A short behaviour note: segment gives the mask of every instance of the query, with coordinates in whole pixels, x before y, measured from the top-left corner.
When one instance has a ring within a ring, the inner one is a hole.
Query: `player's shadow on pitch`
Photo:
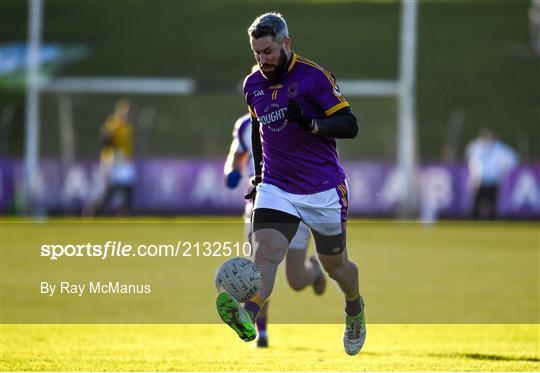
[[[298,346],[299,347],[291,347],[290,350],[300,352],[317,352],[324,353],[328,351],[326,349],[318,348],[311,348],[303,346],[302,347]],[[382,355],[382,354],[374,352],[366,351],[362,351],[361,354],[362,356],[367,355]],[[319,361],[323,361],[322,359]]]
[[[308,352],[306,351],[313,352],[321,352],[321,353],[326,351],[326,350],[319,348],[300,347],[299,347],[294,347],[290,350],[302,352]]]
[[[536,357],[522,356],[508,356],[492,354],[470,353],[466,354],[456,354],[458,356],[470,359],[481,360],[504,361],[515,361],[536,362],[540,362],[540,358]]]

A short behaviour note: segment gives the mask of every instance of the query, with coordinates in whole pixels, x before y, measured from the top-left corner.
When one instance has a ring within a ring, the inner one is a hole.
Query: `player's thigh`
[[[300,219],[299,213],[293,204],[289,201],[284,193],[278,188],[272,185],[262,183],[257,188],[257,192],[252,219],[252,230],[255,241],[261,242],[261,239],[269,240],[277,236],[270,231],[276,231],[285,237],[288,246],[297,232]]]
[[[253,222],[252,220],[253,230],[252,237],[255,249],[258,250],[264,248],[270,251],[276,251],[283,252],[283,256],[288,248],[290,243],[296,232],[300,221],[298,217],[285,212],[269,208],[256,208],[253,213]]]
[[[258,264],[270,261],[280,263],[284,258],[290,243],[297,229],[301,218],[282,211],[269,208],[258,207],[253,212],[253,245],[255,262]]]
[[[316,250],[318,254],[329,256],[341,256],[342,253],[346,251],[346,230],[344,230],[340,233],[333,235],[325,235],[313,230],[313,234]]]

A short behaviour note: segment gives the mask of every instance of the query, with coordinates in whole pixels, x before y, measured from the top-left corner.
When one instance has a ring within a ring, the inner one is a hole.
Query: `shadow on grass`
[[[513,361],[534,362],[540,362],[540,357],[522,356],[512,356],[492,354],[472,353],[457,353],[455,354],[444,355],[446,358],[447,357],[460,357],[464,358],[477,360],[504,361]],[[442,357],[443,355],[435,354],[430,356],[435,356]]]
[[[487,354],[474,353],[470,354],[459,354],[460,356],[471,359],[482,360],[506,361],[517,361],[536,362],[540,362],[540,357],[520,356],[510,356],[491,354]]]

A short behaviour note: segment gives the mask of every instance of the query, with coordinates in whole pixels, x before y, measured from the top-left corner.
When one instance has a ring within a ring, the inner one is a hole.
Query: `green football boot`
[[[242,340],[248,342],[254,340],[257,335],[256,329],[251,314],[242,307],[236,299],[226,292],[222,292],[218,294],[216,302],[218,312],[222,320],[234,330]]]

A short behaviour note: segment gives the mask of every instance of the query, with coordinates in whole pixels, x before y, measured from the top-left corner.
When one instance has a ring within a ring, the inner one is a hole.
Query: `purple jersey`
[[[289,193],[300,194],[311,194],[334,188],[345,180],[345,173],[338,159],[335,139],[312,134],[304,129],[298,123],[286,121],[286,109],[290,99],[294,99],[302,108],[306,117],[317,119],[322,119],[349,105],[339,91],[335,79],[331,73],[312,62],[293,53],[292,59],[287,72],[275,81],[267,80],[258,69],[244,80],[244,94],[251,114],[255,116],[260,124],[261,140],[263,151],[263,181],[275,185]]]

